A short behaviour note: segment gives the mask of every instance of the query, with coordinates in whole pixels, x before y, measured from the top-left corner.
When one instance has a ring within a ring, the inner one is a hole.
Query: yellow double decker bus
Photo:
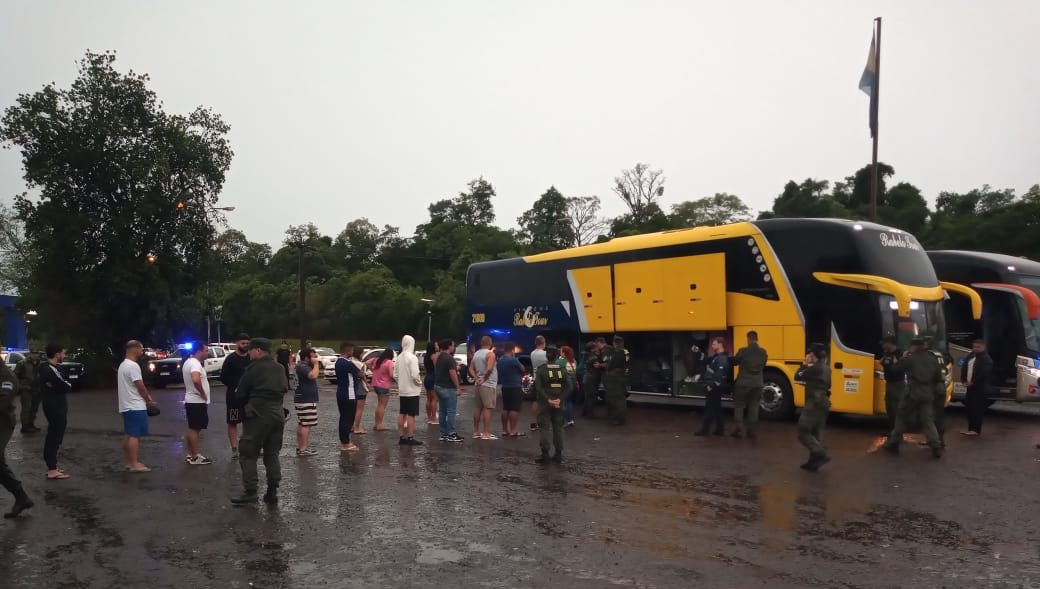
[[[804,389],[793,379],[811,341],[829,344],[832,371],[832,411],[870,415],[884,413],[884,385],[875,359],[883,336],[895,335],[905,347],[914,336],[932,336],[936,348],[945,352],[946,338],[942,303],[946,295],[923,248],[911,234],[877,224],[833,219],[772,219],[625,237],[591,245],[525,257],[472,264],[465,285],[470,341],[486,335],[529,351],[536,335],[544,335],[550,343],[568,344],[580,352],[584,343],[599,336],[623,335],[629,355],[629,394],[681,399],[704,397],[698,379],[702,360],[693,348],[705,349],[712,336],[725,335],[730,348],[742,346],[748,331],[755,330],[769,357],[761,410],[769,418],[785,418],[804,404]]]

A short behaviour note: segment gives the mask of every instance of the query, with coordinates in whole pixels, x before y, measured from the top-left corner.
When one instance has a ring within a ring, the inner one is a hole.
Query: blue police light
[[[189,342],[182,344],[180,347],[185,350],[191,351],[194,345],[190,342]]]

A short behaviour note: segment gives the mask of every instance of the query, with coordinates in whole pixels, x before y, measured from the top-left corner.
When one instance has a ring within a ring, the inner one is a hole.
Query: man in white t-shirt
[[[199,441],[201,431],[207,428],[209,420],[208,407],[211,398],[210,393],[210,387],[203,363],[209,354],[209,347],[204,342],[190,342],[184,351],[185,359],[182,368],[182,376],[185,387],[184,405],[188,424],[185,440],[188,451],[186,458],[187,463],[194,466],[212,464],[212,460],[199,453]]]
[[[148,406],[156,404],[145,387],[140,366],[138,362],[143,353],[143,346],[140,341],[132,340],[126,344],[125,357],[118,369],[117,380],[119,411],[123,418],[124,430],[123,448],[128,471],[136,473],[150,472],[150,469],[139,461],[139,439],[148,435]]]

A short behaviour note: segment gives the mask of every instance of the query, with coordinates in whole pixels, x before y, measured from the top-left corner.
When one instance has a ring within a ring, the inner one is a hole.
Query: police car
[[[148,361],[147,369],[151,379],[151,386],[158,389],[165,388],[168,384],[184,382],[181,370],[184,360],[192,355],[190,344],[184,344],[179,346],[177,351],[162,360]],[[218,345],[210,345],[207,358],[204,362],[204,368],[209,379],[218,378],[227,355],[226,349]]]

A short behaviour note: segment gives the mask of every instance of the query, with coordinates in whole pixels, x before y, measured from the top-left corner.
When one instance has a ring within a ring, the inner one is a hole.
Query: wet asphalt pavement
[[[25,517],[0,521],[0,587],[565,587],[569,589],[612,587],[1040,587],[1040,450],[1040,411],[1014,406],[989,412],[984,437],[970,440],[951,433],[947,457],[935,462],[927,450],[908,443],[898,458],[878,452],[882,421],[833,417],[825,440],[835,460],[816,475],[797,468],[806,455],[795,439],[794,423],[764,423],[758,441],[692,437],[699,416],[684,410],[644,405],[631,408],[628,427],[609,427],[603,419],[580,422],[566,433],[566,464],[548,467],[536,466],[536,438],[442,444],[421,418],[418,436],[426,446],[399,447],[396,434],[371,432],[375,397],[370,395],[360,453],[345,455],[338,452],[334,392],[323,386],[318,426],[311,435],[319,456],[295,458],[295,420],[286,428],[281,505],[232,508],[227,498],[240,490],[239,467],[232,463],[223,424],[223,388],[215,388],[210,429],[204,433],[203,450],[217,463],[193,468],[184,463],[182,389],[157,391],[164,413],[151,421],[152,436],[142,444],[142,461],[158,470],[144,476],[122,473],[121,424],[113,391],[90,391],[70,394],[69,426],[59,463],[73,478],[47,482],[41,457],[43,435],[14,436],[6,455],[37,504]],[[459,430],[470,437],[472,395],[461,397]],[[950,408],[948,429],[962,429],[964,412]],[[392,396],[386,423],[396,424],[398,399]],[[5,511],[11,502],[5,493],[0,503]]]

